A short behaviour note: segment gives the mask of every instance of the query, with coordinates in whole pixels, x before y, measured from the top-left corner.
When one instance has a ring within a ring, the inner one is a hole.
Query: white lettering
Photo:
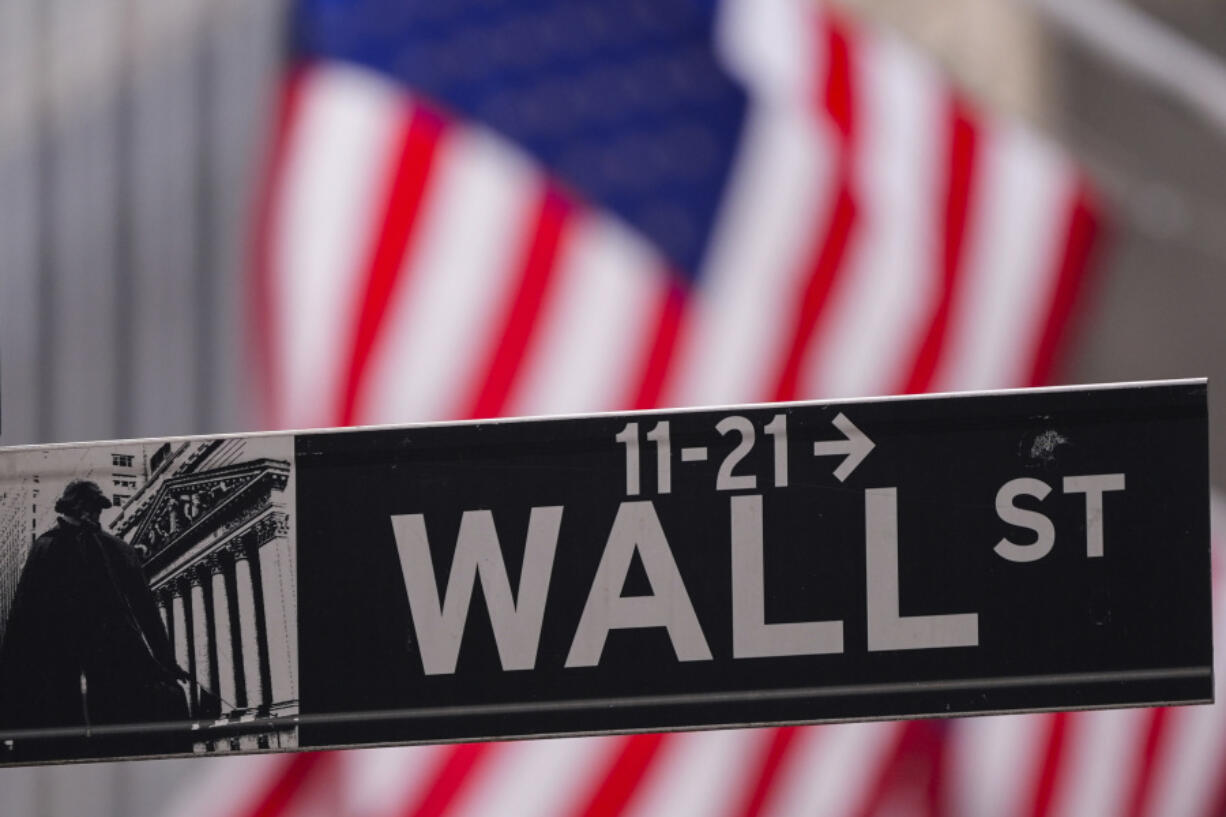
[[[488,510],[466,511],[462,517],[444,600],[440,602],[423,514],[393,515],[391,521],[425,674],[454,674],[475,583],[479,576],[504,671],[534,668],[547,592],[551,576],[563,508],[559,506],[531,508],[517,602],[513,598],[492,515]]]
[[[712,656],[654,507],[650,501],[631,501],[620,504],[566,661],[565,667],[595,666],[599,663],[608,633],[611,629],[665,627],[679,661],[711,660]],[[636,550],[639,554],[653,593],[648,596],[622,597],[621,592]]]
[[[973,646],[978,645],[978,618],[976,613],[910,616],[899,616],[897,489],[892,487],[865,490],[867,615],[868,651],[874,651]]]
[[[763,500],[761,495],[731,496],[733,658],[752,658],[777,656],[843,653],[843,624],[842,620],[765,624],[763,533]]]
[[[1103,492],[1125,490],[1125,474],[1121,473],[1065,477],[1063,481],[1063,489],[1065,493],[1086,493],[1086,503],[1087,557],[1103,557],[1104,550]]]
[[[1033,562],[1046,556],[1054,546],[1055,530],[1050,518],[1039,512],[1017,507],[1013,502],[1018,495],[1032,496],[1042,501],[1050,492],[1051,488],[1041,480],[1030,478],[1016,478],[1004,484],[997,493],[995,505],[999,518],[1006,523],[1034,531],[1036,535],[1035,542],[1028,544],[1017,544],[1004,537],[995,545],[994,550],[1001,557],[1014,562]]]

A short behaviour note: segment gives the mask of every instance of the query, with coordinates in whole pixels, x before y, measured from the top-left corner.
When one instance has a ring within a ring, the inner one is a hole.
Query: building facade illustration
[[[290,748],[296,745],[298,704],[295,559],[289,486],[292,475],[288,437],[168,442],[150,454],[150,476],[112,524],[113,532],[133,545],[141,555],[176,654],[177,663],[195,679],[187,691],[197,727],[196,751],[215,751]]]

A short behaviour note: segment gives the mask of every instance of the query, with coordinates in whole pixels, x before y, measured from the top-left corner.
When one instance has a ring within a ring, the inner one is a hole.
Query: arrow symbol
[[[844,434],[846,439],[814,442],[814,456],[846,455],[844,459],[834,471],[834,475],[840,482],[844,481],[875,447],[875,443],[856,427],[841,411],[832,419],[832,424]]]

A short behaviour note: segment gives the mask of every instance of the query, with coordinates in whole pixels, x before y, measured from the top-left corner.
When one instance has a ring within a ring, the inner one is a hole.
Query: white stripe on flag
[[[965,277],[961,289],[961,303],[954,310],[947,355],[934,383],[934,390],[1010,388],[1027,383],[1035,347],[1046,321],[1068,225],[1065,221],[1076,178],[1072,167],[1043,140],[1022,129],[1005,125],[982,130],[980,184],[976,192],[976,215],[967,238]]]
[[[762,400],[772,392],[776,361],[790,338],[788,322],[780,318],[792,313],[797,291],[803,286],[804,259],[831,203],[833,141],[811,109],[783,105],[759,108],[751,113],[701,285],[691,301],[692,323],[683,336],[676,385],[665,397],[667,403],[677,405],[722,404]]]
[[[453,813],[471,817],[500,817],[511,814],[531,815],[535,817],[569,817],[574,803],[583,799],[598,782],[597,778],[620,746],[619,738],[599,737],[525,741],[506,744],[489,761],[488,768],[475,779],[469,780],[459,798],[453,805]]]
[[[508,405],[506,413],[523,415],[568,413],[619,409],[637,384],[633,383],[652,337],[657,306],[671,285],[670,271],[651,246],[617,220],[588,210],[579,210],[569,223],[557,257],[555,287]]]
[[[444,746],[412,746],[348,751],[337,754],[342,792],[341,802],[344,817],[397,817],[404,812],[404,803],[418,802],[433,779],[432,773],[439,760],[449,748]]]
[[[1137,769],[1137,756],[1144,742],[1149,709],[1124,710],[1071,713],[1068,734],[1059,782],[1049,813],[1053,817],[1110,817],[1123,814],[1131,780]]]
[[[1004,715],[963,719],[951,724],[948,771],[950,791],[954,805],[950,812],[961,817],[1031,817],[1026,811],[1033,798],[1032,792],[1039,777],[1048,730],[1047,716]]]
[[[275,307],[273,353],[282,381],[275,386],[283,410],[277,421],[285,427],[307,427],[331,424],[349,337],[366,256],[379,221],[398,135],[409,105],[399,88],[366,71],[333,65],[311,68],[303,79],[301,106],[287,143],[283,184],[274,194],[271,251],[270,303]]]
[[[863,724],[843,724],[803,729],[794,740],[800,744],[788,759],[764,805],[762,817],[785,817],[820,814],[826,817],[841,817],[854,814],[854,809],[862,803],[904,727],[903,723],[878,722]]]
[[[769,104],[805,107],[813,104],[813,91],[824,78],[820,69],[823,49],[814,36],[816,28],[814,10],[809,3],[799,3],[792,0],[725,0],[720,6],[716,30],[716,47],[729,72],[751,89],[756,100]]]
[[[826,342],[810,354],[802,392],[823,397],[866,396],[893,390],[905,379],[935,298],[945,189],[947,124],[944,87],[929,65],[892,36],[858,37],[851,55],[859,135],[853,189],[859,208],[849,251],[844,285],[832,291]]]
[[[636,796],[620,817],[718,817],[726,811],[729,802],[741,794],[748,748],[754,745],[756,739],[770,734],[762,729],[760,736],[745,729],[683,733],[670,737],[651,775],[645,780]]]
[[[447,130],[440,146],[417,230],[414,250],[402,262],[401,277],[372,356],[359,410],[361,423],[386,423],[452,419],[469,386],[472,372],[488,352],[491,324],[513,292],[513,274],[525,233],[531,228],[532,206],[542,181],[530,163],[508,142],[484,129],[464,127]]]

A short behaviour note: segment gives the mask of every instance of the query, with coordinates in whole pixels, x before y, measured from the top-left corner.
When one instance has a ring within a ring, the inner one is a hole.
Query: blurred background
[[[269,409],[271,391],[302,400],[303,362],[278,363],[275,337],[261,362],[262,324],[291,307],[257,302],[260,203],[295,50],[328,38],[300,33],[305,15],[321,26],[343,25],[343,3],[288,3],[218,0],[0,0],[0,440],[4,445],[231,431],[364,419],[362,414]],[[1216,381],[1225,364],[1221,311],[1226,280],[1226,14],[1207,0],[1126,2],[1122,0],[843,0],[834,12],[866,37],[897,38],[986,121],[1009,123],[1057,144],[1067,161],[1087,174],[1094,191],[1096,234],[1084,283],[1050,381],[1065,383],[1204,376]],[[250,786],[249,778],[279,779],[284,770],[257,759],[156,761],[0,770],[0,808],[5,814],[70,815],[242,814],[199,795]],[[1143,814],[1154,802],[1125,797],[1092,813]],[[1226,473],[1226,438],[1213,435],[1212,474]],[[335,770],[392,762],[347,752]],[[1141,757],[1162,732],[1150,723],[1137,739]],[[300,813],[352,813],[326,798]],[[1049,801],[1036,795],[1018,813],[1048,813]],[[381,409],[364,416],[382,421],[420,419]],[[894,814],[936,808],[922,796]],[[312,271],[278,271],[281,287]],[[1226,405],[1216,400],[1210,407],[1215,426]]]

